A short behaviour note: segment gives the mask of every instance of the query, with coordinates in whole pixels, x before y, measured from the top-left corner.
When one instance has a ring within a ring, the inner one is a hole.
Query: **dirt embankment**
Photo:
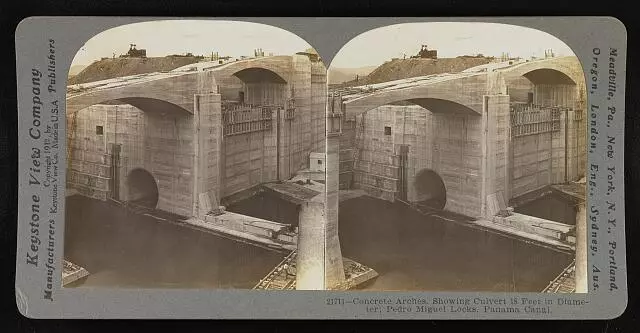
[[[366,66],[368,67],[352,68],[343,68],[329,67],[328,78],[330,84],[338,84],[349,81],[354,80],[355,76],[361,77],[365,77],[379,66]]]
[[[345,84],[351,86],[379,83],[413,77],[445,73],[456,73],[472,67],[486,64],[492,62],[494,58],[488,57],[468,57],[463,56],[454,58],[428,59],[419,58],[409,59],[397,59],[386,62],[371,72],[368,76],[356,81],[354,80]]]
[[[140,58],[120,58],[104,59],[93,63],[76,75],[70,78],[68,84],[73,84],[84,83],[125,76],[154,72],[169,71],[179,67],[198,62],[197,57],[174,57],[168,56],[166,57]]]

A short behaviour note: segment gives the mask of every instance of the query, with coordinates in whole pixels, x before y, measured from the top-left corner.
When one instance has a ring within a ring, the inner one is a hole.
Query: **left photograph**
[[[326,69],[316,51],[300,37],[276,27],[248,22],[192,20],[169,20],[129,24],[107,30],[93,37],[77,52],[69,72],[66,100],[67,139],[66,204],[63,287],[296,289],[304,289],[295,281],[306,279],[308,287],[323,279],[324,262],[322,257],[326,170],[325,145]],[[300,228],[307,231],[306,250],[298,254]]]

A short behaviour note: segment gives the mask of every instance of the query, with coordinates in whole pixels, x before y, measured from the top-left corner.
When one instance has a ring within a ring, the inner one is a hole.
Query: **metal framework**
[[[559,131],[561,126],[561,113],[571,110],[570,108],[558,107],[550,107],[531,104],[513,104],[511,107],[510,117],[511,125],[511,133],[512,137],[517,137],[536,134]]]
[[[249,104],[232,104],[228,103],[223,105],[223,111],[222,111],[224,131],[224,136],[229,136],[261,131],[267,131],[272,129],[272,120],[274,110],[282,109],[282,106],[257,106]]]

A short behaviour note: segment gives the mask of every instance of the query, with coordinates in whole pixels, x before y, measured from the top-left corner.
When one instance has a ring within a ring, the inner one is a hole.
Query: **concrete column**
[[[296,273],[296,290],[322,290],[326,289],[325,277],[326,269],[324,262],[325,254],[325,222],[324,205],[321,194],[315,199],[304,203],[300,205],[298,235]]]
[[[297,259],[297,290],[325,290],[334,288],[345,281],[345,275],[338,233],[338,209],[339,175],[338,171],[339,161],[339,135],[332,135],[327,138],[327,154],[326,161],[327,165],[326,192],[301,205],[299,220],[298,250]]]
[[[483,152],[483,173],[481,190],[482,196],[481,216],[486,217],[490,217],[497,213],[500,208],[501,203],[506,203],[506,199],[508,179],[508,154],[509,112],[510,95],[484,95],[483,116],[482,146]]]
[[[588,281],[587,250],[587,224],[585,203],[583,202],[577,205],[576,224],[576,290],[577,293],[588,293],[588,286],[587,279]]]
[[[308,166],[309,157],[308,153],[312,150],[312,131],[311,127],[312,123],[312,74],[311,61],[307,56],[301,55],[294,55],[292,58],[292,73],[290,82],[293,86],[295,101],[296,114],[294,120],[290,122],[291,126],[290,155],[290,161],[291,169],[288,174],[292,176],[299,170]]]
[[[325,212],[326,216],[325,237],[325,279],[327,288],[331,289],[345,281],[345,275],[338,232],[339,184],[339,157],[340,135],[332,134],[327,134],[326,161],[326,171]]]
[[[220,94],[214,93],[196,94],[194,97],[194,138],[193,199],[193,215],[200,217],[219,205],[221,191],[220,186],[220,170],[222,170],[221,162],[222,128],[221,99]]]

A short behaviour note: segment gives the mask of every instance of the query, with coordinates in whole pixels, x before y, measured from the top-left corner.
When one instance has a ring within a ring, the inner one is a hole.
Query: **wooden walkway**
[[[296,263],[297,251],[293,251],[286,257],[253,288],[255,290],[294,290],[296,285]]]
[[[542,291],[545,293],[574,293],[576,289],[575,278],[575,259],[571,264],[564,269],[555,279],[551,281],[547,287]]]

